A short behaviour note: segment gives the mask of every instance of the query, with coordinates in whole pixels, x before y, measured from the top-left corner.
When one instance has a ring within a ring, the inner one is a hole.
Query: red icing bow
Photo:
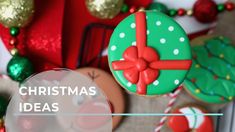
[[[124,77],[130,82],[133,84],[137,84],[137,93],[140,94],[146,94],[147,90],[147,85],[150,84],[156,80],[159,75],[159,70],[186,70],[190,68],[191,64],[191,60],[159,60],[159,56],[157,52],[157,51],[152,48],[147,46],[146,41],[146,14],[143,12],[139,12],[135,14],[136,22],[136,45],[138,46],[133,46],[129,47],[125,50],[123,54],[124,60],[122,61],[116,61],[112,62],[112,66],[114,70],[123,70]]]

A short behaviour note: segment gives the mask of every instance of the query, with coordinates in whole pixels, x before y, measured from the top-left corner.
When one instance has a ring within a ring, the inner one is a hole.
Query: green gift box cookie
[[[111,71],[116,79],[119,83],[123,87],[130,92],[135,93],[141,95],[146,95],[151,96],[164,94],[169,93],[179,86],[183,81],[191,65],[191,52],[190,48],[189,41],[185,32],[174,20],[167,16],[159,12],[151,11],[147,11],[145,12],[138,12],[129,16],[120,23],[116,28],[113,33],[111,37],[109,46],[108,51],[108,55],[109,63]]]

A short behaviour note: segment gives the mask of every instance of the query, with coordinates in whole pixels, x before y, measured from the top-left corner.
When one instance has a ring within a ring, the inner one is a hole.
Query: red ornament
[[[5,126],[4,126],[0,128],[0,132],[6,132]]]
[[[9,40],[9,44],[12,46],[16,46],[17,44],[17,39],[14,37],[13,37]]]
[[[217,18],[218,13],[217,8],[217,6],[215,2],[211,0],[198,0],[195,4],[193,8],[194,16],[199,22],[204,23],[210,23],[216,20]]]
[[[184,16],[186,12],[185,9],[181,8],[177,10],[179,11],[176,13],[180,16]]]
[[[137,12],[135,11],[137,10],[135,6],[132,6],[129,10],[130,14],[131,13]]]
[[[235,4],[231,2],[226,2],[225,5],[226,10],[230,11],[234,10],[235,6]]]

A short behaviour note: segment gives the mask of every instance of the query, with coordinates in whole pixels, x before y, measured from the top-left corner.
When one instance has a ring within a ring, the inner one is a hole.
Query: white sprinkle
[[[153,85],[157,86],[159,83],[159,81],[157,80],[153,82]]]
[[[133,22],[131,25],[131,28],[135,28],[136,26],[135,22],[134,24]]]
[[[148,19],[148,16],[146,16],[146,19]]]
[[[119,59],[122,60],[124,60],[124,58]]]
[[[151,34],[150,33],[149,29],[148,31],[147,29],[147,35]]]
[[[161,24],[161,21],[157,21],[156,24],[158,26],[162,25]]]
[[[132,83],[128,82],[127,85],[129,87],[133,86],[132,85]]]
[[[166,39],[162,38],[160,39],[160,43],[162,43],[162,44],[166,43]]]
[[[182,36],[179,40],[181,41],[179,42],[184,42],[185,40],[184,36],[183,38]]]
[[[175,54],[173,55],[178,55],[179,53],[179,49],[174,49],[173,53]]]
[[[169,26],[168,30],[172,32],[173,30],[174,32],[174,27],[173,26]]]
[[[136,46],[136,41],[133,41],[132,44],[132,46]]]
[[[111,51],[115,51],[117,47],[114,45],[111,47]]]
[[[175,85],[178,85],[179,84],[179,80],[177,79],[174,81]]]
[[[125,33],[120,33],[119,36],[120,38],[124,38],[125,37]]]

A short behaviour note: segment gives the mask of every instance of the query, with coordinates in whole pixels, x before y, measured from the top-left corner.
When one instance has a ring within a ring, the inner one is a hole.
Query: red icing
[[[168,120],[168,124],[167,124],[173,131],[174,132],[191,132],[191,128],[190,130],[189,125],[187,118],[184,116],[170,116]],[[213,122],[212,118],[211,118],[207,116],[205,116],[204,119],[204,121],[199,128],[193,130],[196,132],[213,132],[214,130],[213,126]],[[181,114],[181,112],[180,112],[178,108],[177,110],[172,113]],[[205,110],[204,113],[206,113]]]
[[[188,132],[189,130],[189,125],[187,120],[185,116],[170,116],[168,120],[168,125],[173,131],[174,132]],[[177,110],[172,113],[181,114],[183,114],[178,110]]]
[[[197,129],[196,128],[196,132],[214,132],[213,123],[212,118],[211,118],[207,116],[206,116],[204,121],[201,126]]]
[[[159,56],[157,52],[157,51],[152,48],[147,46],[146,41],[146,16],[145,12],[138,12],[135,14],[136,22],[136,45],[138,46],[131,46],[126,49],[123,54],[124,60],[125,61],[116,61],[112,62],[112,66],[114,70],[124,70],[123,74],[125,78],[129,81],[134,84],[137,84],[137,93],[140,94],[146,94],[147,90],[146,89],[147,85],[153,82],[159,75],[159,70],[162,69],[171,69],[188,70],[191,65],[191,60],[159,60]]]

